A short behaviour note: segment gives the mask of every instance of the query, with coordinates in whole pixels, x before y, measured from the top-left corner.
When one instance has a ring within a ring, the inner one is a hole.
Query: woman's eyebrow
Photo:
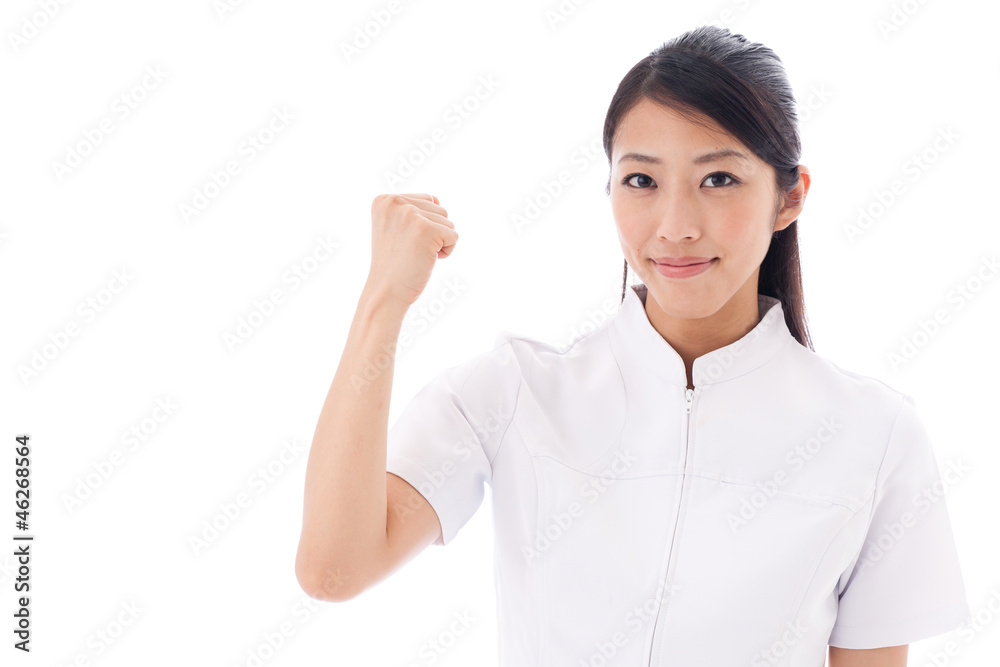
[[[702,154],[694,158],[692,162],[696,164],[700,164],[730,157],[749,162],[750,158],[744,152],[731,148],[727,148]]]
[[[727,148],[706,153],[699,155],[692,159],[692,164],[701,164],[730,157],[749,162],[750,158],[745,153],[735,149]],[[628,152],[621,156],[619,163],[627,159],[645,163],[656,164],[662,164],[662,162],[658,157],[635,152]]]

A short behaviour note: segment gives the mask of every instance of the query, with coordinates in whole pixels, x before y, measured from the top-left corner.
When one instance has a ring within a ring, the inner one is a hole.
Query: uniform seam
[[[884,381],[876,377],[861,374],[844,368],[840,366],[828,357],[819,354],[803,345],[803,349],[812,355],[816,359],[825,363],[832,367],[841,375],[851,380],[875,383],[885,388],[890,392],[898,397],[904,394]]]
[[[549,603],[547,588],[540,583],[549,580],[545,574],[548,568],[549,558],[543,558],[541,568],[532,568],[532,583],[536,597],[540,601],[538,610],[540,625],[534,656],[537,665],[542,655],[542,650],[549,631],[548,608]],[[518,425],[512,421],[513,427],[519,434],[527,452],[535,481],[535,521],[532,529],[536,537],[538,528],[541,524],[542,498],[542,479],[535,461],[535,457],[531,452],[531,446]]]
[[[438,489],[436,488],[431,492],[430,496],[425,495],[418,487],[401,475],[397,473],[391,473],[395,474],[413,487],[425,500],[431,507],[441,525],[442,546],[446,546],[451,543],[451,539],[444,541],[445,526],[438,509],[432,500],[435,496]],[[425,477],[429,478],[433,476],[430,470],[420,462],[410,458],[404,454],[392,453],[387,455],[387,472],[393,472],[388,470],[390,461],[395,460],[399,460],[404,461],[412,466],[422,472]]]
[[[403,460],[413,465],[419,469],[426,474],[426,473],[430,472],[423,464],[410,458],[403,454],[393,453],[388,455],[388,458]]]
[[[774,494],[804,501],[823,503],[832,506],[840,507],[853,514],[861,510],[867,502],[868,498],[858,506],[827,497],[813,496],[779,490]],[[529,454],[532,459],[548,459],[565,468],[585,477],[600,478],[600,474],[583,471],[562,461],[558,458],[547,454]],[[720,477],[694,471],[686,473],[689,477],[757,489],[758,485],[745,482],[736,482]],[[682,469],[675,472],[656,472],[648,474],[629,475],[625,474],[616,477],[616,480],[636,480],[663,477],[678,477],[686,474]]]
[[[814,502],[821,502],[829,505],[841,507],[853,514],[861,510],[867,502],[867,498],[864,503],[850,503],[834,497],[817,495],[813,496],[778,489],[774,491],[774,494]],[[758,484],[741,481],[736,481],[720,476],[718,477],[695,471],[688,474],[693,477],[715,481],[736,486],[743,486],[758,489]]]
[[[821,555],[817,558],[810,574],[800,586],[800,591],[798,595],[798,599],[794,604],[793,613],[786,616],[786,621],[790,622],[794,624],[795,620],[801,609],[807,592],[811,583],[815,580],[817,570],[830,550],[837,541],[839,537],[846,529],[850,527],[854,518],[863,508],[863,506],[852,513],[837,532],[831,538],[828,542]]]
[[[784,340],[771,354],[764,358],[757,364],[738,374],[717,380],[703,380],[698,386],[705,386],[716,385],[731,381],[759,370],[769,363],[779,355],[784,352],[791,342],[798,342],[790,334],[784,336]]]
[[[505,345],[511,346],[508,351],[517,370],[518,380],[510,416],[502,434],[493,457],[487,459],[490,467],[490,478],[491,488],[493,487],[494,461],[498,458],[510,432],[513,426],[514,431],[520,434],[522,432],[515,422],[517,416],[520,403],[520,397],[521,389],[525,381],[521,366],[513,349],[512,338],[508,337],[506,341],[493,348],[494,352]],[[537,470],[535,471],[536,490],[538,486]],[[499,606],[501,602],[499,595],[497,598],[497,605]],[[539,645],[536,649],[535,655],[538,655]],[[493,495],[493,503],[496,504],[496,499]],[[524,442],[524,438],[522,433],[522,442]]]
[[[507,332],[508,339],[504,344],[516,340],[529,344],[535,348],[561,356],[565,355],[574,349],[577,345],[606,331],[611,327],[615,320],[615,316],[610,316],[591,331],[581,335],[564,349],[560,349],[550,343],[527,336]]]
[[[626,420],[627,422],[629,403],[628,399],[627,386],[622,369],[621,364],[616,353],[615,346],[610,335],[607,330],[604,331],[607,344],[618,371],[622,386],[623,393],[625,394],[626,410]]]
[[[952,602],[919,613],[908,617],[902,620],[894,621],[890,623],[883,623],[875,627],[871,623],[853,624],[842,624],[835,620],[833,628],[839,628],[852,631],[861,629],[867,631],[874,627],[879,629],[892,628],[929,617],[933,617],[945,611],[949,611],[953,609],[961,609],[966,604],[962,602]]]
[[[627,385],[621,365],[615,352],[613,343],[606,328],[604,332],[605,341],[615,363],[618,372],[625,404],[625,413],[619,433],[616,447],[620,452],[622,449],[623,435],[627,426],[630,422],[631,406],[629,399]]]
[[[516,390],[510,418],[507,423],[502,434],[495,453],[491,459],[488,459],[491,471],[491,479],[492,481],[493,463],[499,455],[502,448],[507,438],[510,428],[513,424],[518,411],[520,392],[523,378],[519,378],[518,385]]]
[[[466,385],[474,373],[489,357],[493,353],[505,346],[511,345],[510,354],[515,357],[514,361],[520,377],[520,367],[513,352],[513,347],[509,339],[496,346],[488,353],[483,354],[481,359],[470,369],[457,392],[457,399],[460,405],[463,415],[467,415],[468,411],[462,397]],[[521,383],[519,379],[510,418],[507,423],[501,436],[495,452],[492,457],[486,457],[490,468],[490,482],[492,487],[493,469],[493,462],[498,456],[506,438],[507,433],[517,411]],[[480,449],[486,454],[481,437],[475,436],[480,445]]]
[[[557,457],[549,454],[531,453],[532,458],[543,459],[548,459],[567,469],[587,477],[601,478],[599,473],[587,472],[568,464]],[[645,479],[658,477],[675,476],[684,474],[684,470],[679,470],[675,472],[656,472],[648,474],[644,474],[632,475],[624,474],[616,476],[616,479],[624,480],[625,479]]]
[[[880,489],[879,481],[892,441],[901,414],[906,402],[905,395],[900,394],[901,398],[900,405],[893,422],[893,425],[886,440],[886,444],[882,458],[876,471],[871,494],[867,497],[871,499],[871,505],[868,519],[866,525],[866,533],[869,528],[876,509],[877,504],[875,500]]]
[[[877,507],[876,498],[879,488],[879,478],[887,457],[889,448],[899,420],[902,410],[905,405],[905,395],[899,394],[901,398],[900,406],[893,421],[893,425],[886,440],[886,446],[882,458],[876,471],[871,493],[866,496],[865,501],[865,505],[870,505],[864,531],[866,537],[870,529],[872,520]],[[859,559],[864,548],[864,541],[862,541],[859,551],[851,567],[851,571],[848,576],[848,581],[852,578]],[[840,577],[838,577],[838,599],[842,596],[842,592],[839,588]],[[863,509],[864,505],[859,510]]]

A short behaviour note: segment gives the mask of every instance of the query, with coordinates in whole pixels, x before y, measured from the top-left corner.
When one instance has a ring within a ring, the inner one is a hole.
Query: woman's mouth
[[[688,264],[681,266],[676,266],[664,263],[657,262],[653,260],[657,270],[661,275],[670,278],[685,278],[701,274],[716,264],[719,258],[713,258],[705,262]]]

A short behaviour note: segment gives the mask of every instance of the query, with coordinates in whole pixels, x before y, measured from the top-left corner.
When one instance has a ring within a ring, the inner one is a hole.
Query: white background
[[[301,521],[306,453],[369,267],[372,198],[383,192],[428,192],[438,195],[462,237],[453,255],[441,261],[403,328],[414,340],[398,354],[390,424],[418,388],[441,370],[488,348],[501,329],[561,345],[593,321],[606,299],[620,299],[622,256],[604,187],[609,168],[599,143],[607,106],[623,74],[662,42],[697,25],[715,22],[771,47],[782,57],[800,105],[803,161],[812,171],[812,187],[799,222],[807,313],[817,352],[846,369],[875,377],[914,397],[943,469],[953,460],[972,468],[947,494],[971,607],[984,624],[968,642],[956,632],[911,645],[910,665],[921,665],[952,640],[960,652],[945,664],[978,666],[1000,651],[998,548],[997,328],[1000,280],[973,281],[1000,244],[996,213],[997,3],[897,1],[896,30],[878,27],[893,18],[893,2],[718,1],[713,3],[599,2],[525,2],[402,1],[383,28],[371,17],[389,2],[344,3],[71,1],[65,4],[7,0],[0,18],[1,159],[0,164],[0,438],[3,442],[0,578],[4,664],[66,665],[81,656],[99,665],[244,665],[286,621],[295,631],[263,665],[421,665],[420,646],[449,632],[453,614],[469,613],[477,620],[435,664],[497,664],[489,498],[448,548],[433,547],[365,595],[343,604],[310,601],[295,582],[294,561]],[[32,442],[32,654],[13,651],[14,437],[26,432]],[[907,189],[852,243],[845,230],[897,178]],[[888,361],[939,307],[951,317],[901,368]],[[520,230],[513,221],[562,169],[572,170],[573,182]],[[197,553],[190,542],[242,492],[252,503]],[[180,213],[231,159],[242,169],[189,221]],[[225,340],[275,288],[286,298],[236,347]],[[400,185],[386,180],[437,127],[447,136]],[[277,108],[295,117],[249,160],[244,141],[266,128]],[[100,655],[95,639],[131,603],[142,611]],[[292,441],[295,457],[262,488],[250,481]],[[947,295],[970,279],[980,291],[958,311]],[[935,160],[914,180],[906,162],[927,150]],[[54,166],[82,144],[86,157],[62,175]],[[449,108],[467,99],[471,110],[460,125],[446,121]],[[367,27],[376,36],[350,58],[343,51]],[[85,145],[104,118],[114,127],[90,152]],[[295,265],[314,269],[299,286],[282,280]],[[958,139],[935,154],[934,137],[949,127]],[[106,480],[96,473],[115,449],[123,455]],[[157,400],[178,406],[164,421],[153,422]],[[69,503],[89,477],[100,482],[87,498]],[[498,82],[493,93],[472,98],[482,77]],[[458,298],[440,310],[449,282],[462,286]],[[338,247],[311,264],[320,238]],[[131,449],[123,434],[145,427],[144,439]],[[93,319],[79,305],[106,297]],[[57,340],[71,322],[79,335]],[[135,106],[122,119],[122,94]],[[122,290],[114,272],[131,276]]]

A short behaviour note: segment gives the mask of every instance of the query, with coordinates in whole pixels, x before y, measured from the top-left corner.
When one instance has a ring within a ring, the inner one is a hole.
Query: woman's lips
[[[714,258],[706,262],[695,264],[691,264],[684,266],[673,266],[654,262],[657,270],[662,275],[669,278],[685,278],[701,274],[717,263],[718,258]]]

